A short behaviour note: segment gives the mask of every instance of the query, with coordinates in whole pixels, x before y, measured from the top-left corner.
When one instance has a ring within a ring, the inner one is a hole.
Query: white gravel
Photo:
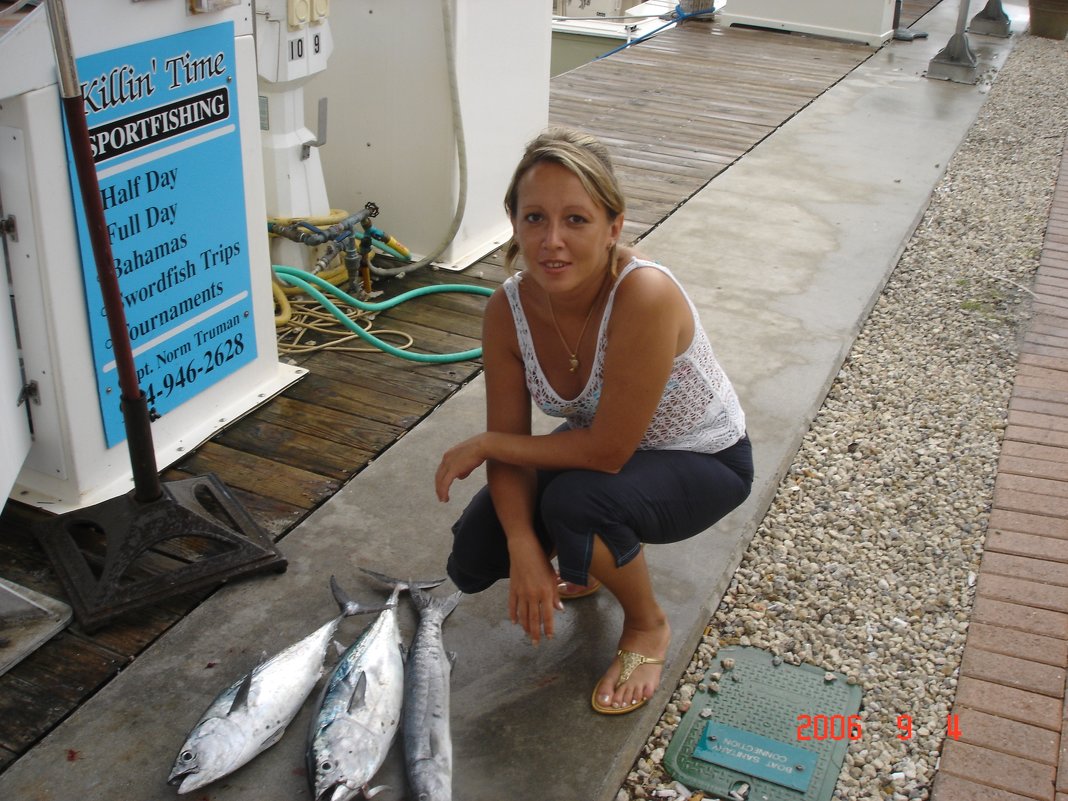
[[[712,620],[713,634],[705,637],[616,800],[692,797],[661,765],[664,750],[718,647],[735,644],[764,648],[795,664],[802,662],[844,672],[863,687],[863,738],[851,743],[833,798],[854,801],[928,799],[954,698],[983,545],[1021,335],[1068,126],[1068,44],[1021,34],[990,90],[976,122],[935,191],[932,202],[835,381]],[[897,716],[911,715],[914,733],[910,740],[898,740]]]

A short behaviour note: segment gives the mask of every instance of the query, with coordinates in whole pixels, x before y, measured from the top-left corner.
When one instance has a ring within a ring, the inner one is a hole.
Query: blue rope
[[[631,40],[595,58],[594,60],[599,60],[607,57],[633,45],[643,42],[668,27],[684,20],[713,13],[716,9],[712,7],[687,14],[682,12],[681,5],[676,5],[675,12],[676,18],[670,21],[650,32],[636,39]]]

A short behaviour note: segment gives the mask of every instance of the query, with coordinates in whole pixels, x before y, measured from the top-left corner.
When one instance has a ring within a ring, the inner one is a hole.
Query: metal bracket
[[[9,215],[0,219],[0,236],[4,236],[9,238],[14,242],[18,242],[16,219],[14,215]]]
[[[311,142],[303,143],[301,147],[301,160],[306,160],[310,157],[311,147],[321,147],[326,144],[327,139],[326,135],[327,127],[327,98],[323,97],[319,99],[318,108],[317,138]]]
[[[1007,38],[1011,35],[1010,20],[1003,8],[1001,0],[989,0],[984,9],[972,18],[968,31],[980,35],[984,35]]]
[[[36,381],[31,381],[23,386],[18,396],[16,406],[20,406],[24,403],[31,401],[37,405],[41,403],[39,387]]]

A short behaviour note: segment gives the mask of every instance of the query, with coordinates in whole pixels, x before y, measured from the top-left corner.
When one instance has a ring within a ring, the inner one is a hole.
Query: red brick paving
[[[931,796],[934,801],[1068,801],[1068,709],[1065,688],[1068,665],[1068,151],[1066,147],[1052,204],[1049,224],[1034,285],[1033,318],[1023,339],[994,493],[994,499],[953,714],[958,715],[960,739],[946,739]]]

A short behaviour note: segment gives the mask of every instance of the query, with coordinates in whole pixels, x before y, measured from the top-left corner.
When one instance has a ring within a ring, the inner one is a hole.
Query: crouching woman
[[[554,615],[563,600],[589,594],[603,585],[621,605],[624,619],[616,656],[591,693],[592,709],[605,714],[628,712],[644,704],[656,689],[672,636],[667,618],[656,598],[642,545],[677,542],[702,532],[745,500],[753,480],[752,456],[743,413],[733,387],[717,361],[691,300],[669,270],[618,245],[624,218],[624,200],[606,149],[597,139],[576,131],[556,128],[546,132],[529,144],[506,193],[505,206],[514,230],[506,259],[520,268],[487,302],[483,336],[487,413],[486,431],[454,446],[443,455],[435,478],[438,499],[448,501],[450,485],[485,462],[488,480],[456,522],[448,572],[455,584],[467,594],[482,591],[500,579],[509,578],[509,615],[535,644],[554,633]],[[532,435],[531,400],[544,412],[567,421],[550,435]]]

